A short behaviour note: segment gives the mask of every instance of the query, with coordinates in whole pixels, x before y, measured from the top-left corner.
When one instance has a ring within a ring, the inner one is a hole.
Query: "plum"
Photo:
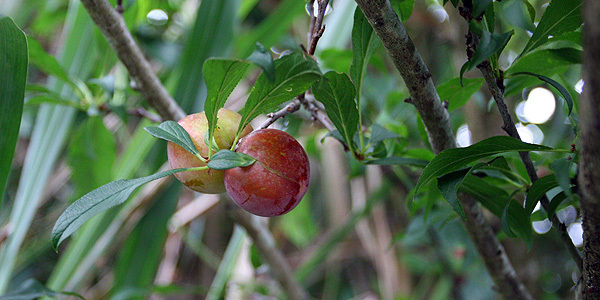
[[[216,170],[209,169],[205,170],[191,171],[176,173],[175,175],[178,180],[191,189],[202,193],[213,194],[225,192],[224,181],[223,182],[224,172],[221,170]],[[227,149],[231,148],[235,140],[237,130],[242,117],[236,112],[223,108],[218,111],[217,116],[218,120],[214,135],[214,139],[219,149]],[[189,134],[200,154],[204,157],[208,157],[208,147],[205,142],[205,136],[208,130],[208,122],[204,111],[186,116],[178,122]],[[167,148],[168,159],[172,169],[179,168],[200,167],[207,166],[204,162],[175,143],[169,142]],[[252,127],[248,124],[241,133],[240,138],[252,132]]]
[[[296,207],[308,189],[310,173],[309,161],[306,153],[300,144],[291,136],[284,131],[273,129],[261,129],[251,133],[241,140],[236,151],[250,156],[256,159],[255,163],[247,167],[239,167],[225,170],[224,181],[227,192],[236,204],[247,211],[256,215],[270,217],[284,214]]]

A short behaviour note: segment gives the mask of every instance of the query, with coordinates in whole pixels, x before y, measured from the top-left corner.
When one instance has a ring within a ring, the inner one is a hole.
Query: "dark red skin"
[[[291,136],[284,131],[273,129],[264,129],[255,131],[244,137],[236,151],[250,155],[258,161],[247,167],[241,167],[225,170],[224,181],[227,192],[237,205],[249,212],[259,216],[270,217],[282,215],[296,207],[308,189],[310,173],[309,161],[306,153],[300,144]]]

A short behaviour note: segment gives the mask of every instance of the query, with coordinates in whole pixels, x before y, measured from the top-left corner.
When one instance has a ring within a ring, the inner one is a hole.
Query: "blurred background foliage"
[[[52,290],[76,292],[88,299],[200,299],[286,299],[249,241],[226,216],[218,196],[195,194],[169,178],[145,186],[125,204],[93,218],[55,253],[50,244],[50,231],[57,218],[72,201],[96,187],[116,179],[145,176],[165,167],[167,145],[141,130],[154,122],[157,116],[140,97],[125,70],[77,0],[0,1],[0,14],[10,16],[29,38],[30,64],[26,102],[15,156],[0,210],[0,294],[18,290],[32,277]],[[411,200],[420,167],[361,165],[307,113],[302,110],[274,124],[299,139],[310,156],[312,173],[309,191],[300,205],[288,215],[270,219],[268,225],[299,279],[313,297],[321,299],[495,299],[493,285],[460,220],[432,183]],[[125,0],[123,17],[169,92],[189,114],[203,110],[206,93],[201,71],[207,57],[246,58],[259,42],[277,54],[305,46],[310,20],[303,0]],[[451,121],[461,147],[502,133],[502,122],[477,71],[466,72],[465,88],[459,90],[458,73],[466,58],[464,36],[468,27],[454,6],[433,0],[391,0],[430,70],[442,99],[449,100]],[[413,106],[404,101],[409,95],[391,61],[378,40],[366,74],[361,108],[366,127],[376,124],[399,135],[380,144],[382,153],[428,160],[433,158],[423,126]],[[534,241],[528,250],[523,241],[505,236],[499,218],[489,215],[519,275],[536,299],[571,299],[577,276],[576,267],[542,213],[533,214]],[[568,118],[560,94],[536,78],[519,76],[506,80],[506,97],[524,140],[567,150],[575,139],[576,111]],[[519,61],[523,69],[555,79],[565,86],[576,102],[581,91],[580,70],[581,36],[576,29],[569,37],[549,43]],[[325,20],[326,30],[317,47],[316,58],[322,70],[348,72],[352,58],[351,41],[352,17],[356,4],[348,0],[335,0]],[[526,45],[549,0],[506,0],[494,3],[496,32],[516,31],[497,62],[507,69]],[[581,245],[581,228],[576,200],[562,204],[557,213],[568,226],[575,244]],[[228,108],[239,110],[260,70],[253,68],[228,100]],[[533,155],[540,175],[549,174],[559,154]],[[508,159],[519,174],[526,174],[516,155]],[[519,189],[500,179],[492,183],[508,190]]]

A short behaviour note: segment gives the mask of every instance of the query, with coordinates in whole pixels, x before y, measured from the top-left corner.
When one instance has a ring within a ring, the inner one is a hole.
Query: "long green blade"
[[[2,74],[2,80],[0,80],[0,98],[3,99],[0,103],[0,146],[0,187],[0,204],[3,196],[7,178],[10,170],[18,135],[23,107],[24,94],[27,74],[28,54],[27,42],[24,34],[14,23],[9,17],[2,17],[0,20],[0,74]]]

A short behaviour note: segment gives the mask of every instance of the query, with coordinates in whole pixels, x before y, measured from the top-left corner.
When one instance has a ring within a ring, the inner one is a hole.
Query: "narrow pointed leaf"
[[[9,17],[0,17],[0,73],[2,77],[0,83],[0,114],[0,204],[12,162],[18,137],[23,107],[23,102],[26,83],[28,59],[28,48],[26,39],[24,34]]]
[[[416,187],[416,191],[431,180],[446,174],[457,170],[465,166],[470,163],[489,156],[506,152],[523,151],[552,151],[553,149],[547,146],[525,143],[513,138],[506,136],[495,136],[465,148],[456,148],[443,151],[436,156],[425,168],[418,181]]]
[[[282,103],[304,92],[317,80],[321,77],[320,71],[315,61],[311,58],[307,57],[301,53],[294,52],[275,61],[275,66],[276,78],[274,82],[269,80],[265,73],[261,73],[256,82],[241,113],[242,117],[238,130],[239,133],[252,119],[261,114],[272,110]]]
[[[45,51],[39,42],[28,35],[27,39],[29,47],[29,52],[31,63],[48,75],[52,75],[66,83],[70,84],[72,87],[76,85],[72,82],[64,68],[60,65],[56,59]]]
[[[560,192],[551,199],[547,214],[548,219],[552,219],[552,218],[556,212],[556,211],[563,201],[569,198],[565,192]]]
[[[462,86],[460,83],[460,78],[454,78],[440,85],[436,88],[441,100],[445,101],[446,99],[448,102],[448,110],[451,111],[455,110],[461,107],[468,102],[472,95],[480,89],[484,81],[484,78],[462,78]]]
[[[188,170],[188,168],[182,169],[175,169],[161,172],[145,177],[125,180],[123,179],[111,182],[96,189],[86,194],[77,200],[66,209],[57,220],[52,231],[52,245],[56,251],[61,242],[71,235],[92,217],[113,207],[124,203],[136,189],[142,185],[154,180],[180,172]]]
[[[362,162],[366,164],[383,165],[411,165],[419,167],[424,167],[430,162],[426,160],[425,160],[410,158],[399,157],[393,156],[389,156],[391,157],[387,157],[379,159],[364,161]]]
[[[471,172],[471,168],[467,168],[450,173],[446,174],[438,178],[438,188],[439,190],[455,211],[464,221],[465,217],[466,219],[463,207],[458,199],[457,193],[460,186],[463,182],[466,176]]]
[[[376,36],[373,32],[373,29],[364,15],[361,9],[357,7],[354,16],[354,22],[352,32],[352,40],[353,58],[350,70],[350,75],[358,93],[361,93],[363,79],[369,60],[374,49],[373,44]]]
[[[552,175],[548,175],[541,178],[534,182],[527,192],[525,206],[527,213],[531,214],[540,199],[550,190],[558,186],[558,182],[555,175],[553,173]]]
[[[401,137],[399,135],[383,127],[376,124],[371,125],[371,134],[369,139],[369,143],[372,144],[376,144],[384,140],[397,138]]]
[[[324,75],[322,79],[313,86],[313,94],[318,101],[322,102],[325,107],[325,111],[350,149],[354,150],[353,136],[357,132],[359,119],[357,106],[355,101],[356,91],[352,83],[346,74],[330,71]]]
[[[493,34],[487,31],[482,31],[481,40],[477,47],[477,48],[471,59],[468,61],[461,67],[460,74],[461,84],[463,77],[464,73],[471,70],[481,63],[488,59],[493,55],[502,51],[506,45],[513,34],[513,30],[508,32],[500,34]]]
[[[217,113],[224,105],[229,96],[245,74],[250,63],[246,61],[231,59],[218,59],[212,58],[205,61],[203,68],[203,73],[207,88],[207,98],[204,107],[209,129],[209,133],[206,138],[212,137],[217,123]]]
[[[38,281],[34,279],[26,279],[21,285],[18,289],[12,292],[6,294],[2,296],[0,296],[0,300],[23,300],[36,299],[44,297],[57,297],[62,295],[75,297],[86,300],[82,296],[75,293],[67,292],[57,292],[49,289]]]
[[[264,46],[257,42],[255,51],[246,59],[253,63],[261,68],[266,75],[269,80],[275,81],[275,68],[273,58],[270,52]]]
[[[582,11],[581,13],[582,0],[552,0],[547,7],[539,23],[532,36],[523,50],[520,55],[520,57],[547,42],[550,36],[557,36],[564,33],[572,31],[578,28],[582,25]]]
[[[246,167],[252,165],[256,160],[247,154],[235,152],[227,149],[223,149],[213,155],[207,165],[210,169],[223,170],[239,167]]]
[[[175,143],[196,156],[200,156],[200,153],[199,153],[187,131],[176,122],[172,121],[166,121],[157,126],[149,126],[144,128],[147,132],[156,137]]]
[[[526,244],[530,249],[532,241],[532,227],[531,222],[529,216],[523,207],[513,200],[513,195],[511,195],[501,217],[501,222],[503,229],[509,236],[521,238]]]

